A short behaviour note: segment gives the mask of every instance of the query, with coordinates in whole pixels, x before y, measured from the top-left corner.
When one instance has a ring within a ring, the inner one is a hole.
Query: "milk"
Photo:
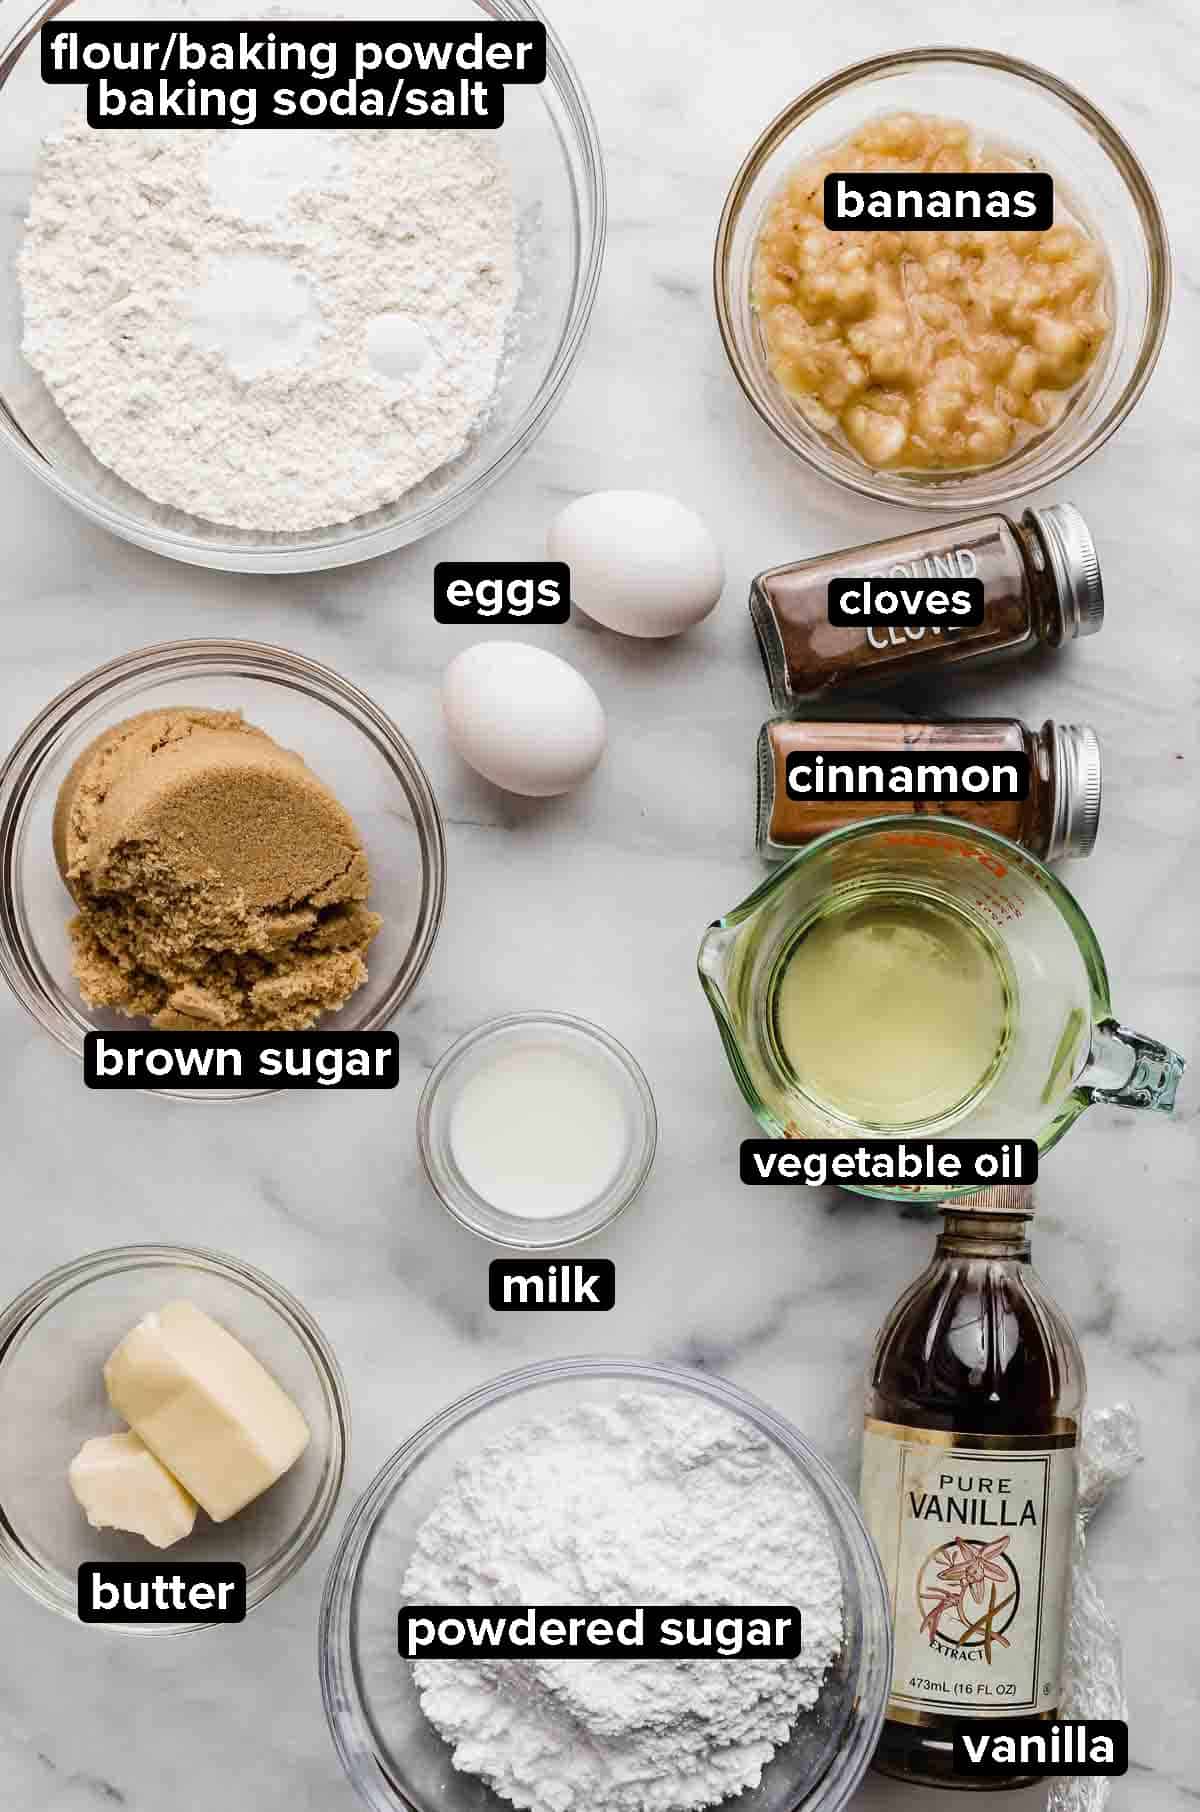
[[[467,1184],[496,1210],[526,1219],[547,1219],[573,1213],[596,1199],[616,1178],[629,1148],[630,1130],[623,1097],[606,1069],[574,1048],[550,1043],[520,1045],[483,1064],[465,1082],[450,1115],[449,1142],[454,1161]]]

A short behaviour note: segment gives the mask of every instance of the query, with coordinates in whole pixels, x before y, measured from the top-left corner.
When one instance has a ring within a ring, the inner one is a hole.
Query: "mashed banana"
[[[814,426],[829,434],[839,431],[868,464],[878,468],[952,471],[992,465],[1058,421],[1112,331],[1106,304],[1108,265],[1102,246],[1079,225],[1063,218],[1047,231],[829,231],[823,224],[823,179],[828,172],[982,173],[1022,169],[1011,157],[983,148],[966,124],[938,118],[899,114],[867,123],[843,144],[796,171],[768,210],[755,253],[751,288],[772,372]]]

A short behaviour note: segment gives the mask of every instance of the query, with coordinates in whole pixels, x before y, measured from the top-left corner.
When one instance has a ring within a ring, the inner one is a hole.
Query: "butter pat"
[[[292,1467],[308,1445],[311,1434],[298,1408],[251,1353],[225,1329],[189,1302],[179,1300],[144,1318],[119,1345],[103,1369],[111,1404],[216,1523],[226,1522],[264,1492]]]
[[[90,1525],[96,1529],[115,1529],[140,1535],[156,1548],[166,1549],[191,1534],[197,1515],[197,1503],[134,1433],[126,1432],[88,1440],[68,1468],[68,1482]]]

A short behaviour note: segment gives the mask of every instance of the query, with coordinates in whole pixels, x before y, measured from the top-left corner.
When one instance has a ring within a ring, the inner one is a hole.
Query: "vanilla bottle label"
[[[986,1436],[918,1429],[868,1418],[865,1431],[861,1496],[864,1518],[878,1548],[888,1588],[896,1651],[887,1718],[912,1724],[939,1723],[946,1717],[1053,1717],[1057,1709],[1067,1606],[1077,1481],[1077,1427],[1068,1420],[1047,1434]]]

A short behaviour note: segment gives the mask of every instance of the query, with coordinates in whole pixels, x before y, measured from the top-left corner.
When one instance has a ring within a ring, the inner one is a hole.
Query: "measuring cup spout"
[[[733,952],[738,940],[738,930],[726,926],[719,920],[710,925],[703,938],[698,955],[698,969],[710,995],[715,992],[724,1001]]]
[[[706,931],[698,953],[697,966],[702,985],[718,1024],[725,1047],[736,1073],[740,1073],[742,1065],[738,1029],[735,1024],[731,999],[734,957],[739,938],[737,929],[716,921]]]
[[[1098,1025],[1094,1034],[1091,1059],[1082,1081],[1093,1101],[1164,1112],[1172,1112],[1179,1082],[1186,1066],[1183,1058],[1157,1041],[1122,1026],[1111,1020]]]
[[[754,1105],[755,1096],[741,1044],[741,1035],[732,998],[736,985],[733,978],[740,936],[738,927],[716,921],[707,929],[698,954],[698,970],[704,991],[716,1020],[728,1061],[747,1099]]]

